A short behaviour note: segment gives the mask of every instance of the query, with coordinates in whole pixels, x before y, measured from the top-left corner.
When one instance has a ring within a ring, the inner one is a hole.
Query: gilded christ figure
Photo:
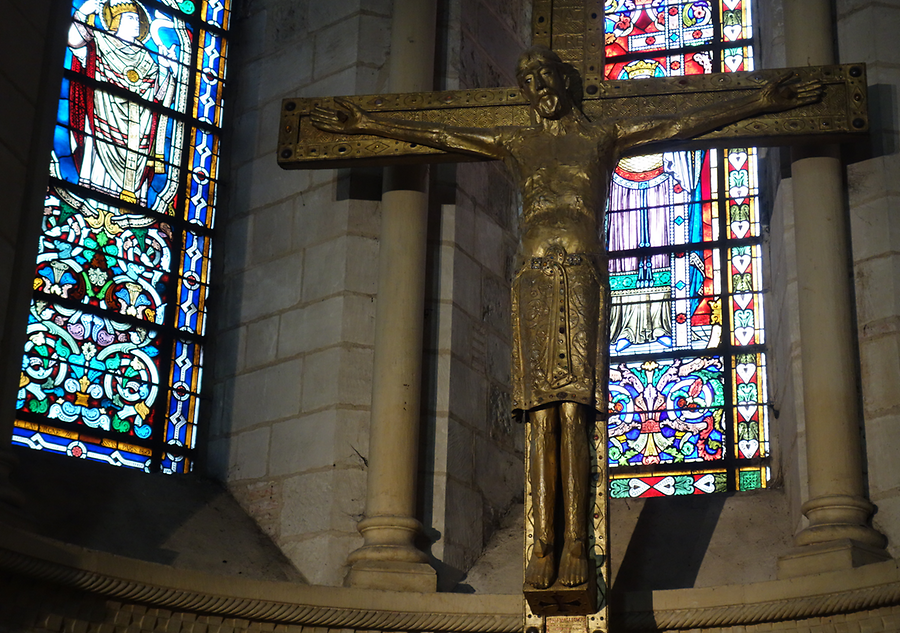
[[[585,583],[588,575],[589,431],[597,414],[606,417],[607,402],[609,289],[604,228],[608,189],[613,170],[621,156],[653,150],[654,142],[688,138],[759,113],[785,110],[819,100],[822,87],[816,82],[791,86],[788,75],[746,96],[696,109],[674,116],[587,120],[570,92],[570,75],[558,56],[545,47],[531,47],[519,59],[516,71],[517,81],[531,107],[533,125],[487,128],[459,128],[443,124],[394,119],[368,112],[348,102],[337,100],[338,109],[315,108],[311,121],[321,129],[341,133],[365,133],[503,161],[518,186],[523,204],[520,220],[519,268],[512,285],[513,327],[513,411],[527,414],[533,428],[530,473],[535,526],[534,549],[525,571],[525,584],[544,589],[557,580],[568,587]],[[554,532],[557,488],[562,491],[562,539]]]

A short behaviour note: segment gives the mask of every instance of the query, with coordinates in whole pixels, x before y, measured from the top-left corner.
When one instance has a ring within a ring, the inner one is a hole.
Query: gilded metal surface
[[[580,74],[585,84],[601,82],[604,64],[604,3],[600,0],[534,0],[532,12],[532,43],[550,48],[556,52],[564,62],[572,65]]]
[[[792,69],[800,81],[819,80],[826,87],[821,101],[798,110],[751,117],[704,134],[691,141],[674,141],[661,148],[720,145],[783,145],[828,140],[845,140],[868,132],[866,77],[864,64],[843,65]],[[277,161],[282,167],[307,169],[406,163],[475,160],[479,157],[371,135],[332,134],[316,129],[308,118],[316,105],[334,107],[334,98],[287,99],[283,102]],[[585,82],[585,86],[597,85],[597,94],[584,96],[583,110],[590,120],[642,117],[648,114],[676,114],[701,105],[711,105],[755,89],[788,71],[765,70],[759,71],[685,77],[657,78],[634,81]],[[404,119],[466,127],[486,127],[510,125],[527,125],[530,119],[528,102],[519,88],[494,89],[345,97],[348,101],[368,110]]]
[[[754,116],[763,115],[753,130],[781,131],[785,123],[764,123],[765,116],[807,106],[814,110],[822,100],[823,80],[796,81],[791,72],[716,75],[694,82],[684,77],[651,85],[649,81],[605,85],[584,112],[576,108],[565,63],[548,49],[536,47],[521,55],[516,71],[522,95],[509,91],[439,95],[399,95],[389,101],[383,97],[362,97],[370,111],[351,100],[337,100],[330,106],[310,102],[310,121],[321,133],[347,135],[328,151],[348,155],[380,143],[379,153],[401,152],[403,143],[415,149],[421,146],[482,158],[502,160],[519,188],[522,201],[518,273],[513,285],[513,410],[525,412],[529,425],[529,538],[524,590],[542,593],[529,601],[532,610],[546,604],[544,615],[560,614],[567,590],[591,584],[591,559],[596,555],[597,529],[588,530],[592,504],[601,532],[606,527],[605,475],[591,493],[591,470],[602,477],[606,432],[599,430],[606,412],[608,316],[609,296],[603,231],[609,182],[616,163],[622,155],[657,150],[660,145],[693,138]],[[605,554],[599,562],[601,588],[609,574]],[[528,100],[528,121],[514,101],[521,96]],[[453,101],[465,99],[471,107],[452,107]],[[619,116],[607,116],[618,105]],[[837,127],[839,122],[829,120],[827,128]],[[594,430],[592,452],[589,431]],[[285,105],[296,110],[297,101]],[[827,71],[828,78],[842,73]]]
[[[586,254],[567,254],[560,248],[547,256],[531,258],[513,280],[512,307],[513,340],[519,343],[513,350],[514,379],[513,405],[515,409],[529,410],[551,401],[568,400],[593,407],[595,402],[605,402],[604,389],[606,381],[605,365],[602,361],[608,338],[607,332],[599,332],[601,322],[600,312],[608,294],[604,284],[607,275],[599,274],[593,257]]]
[[[605,417],[597,416],[589,432],[591,446],[590,489],[589,502],[591,510],[588,553],[593,560],[592,568],[595,574],[596,602],[595,612],[586,616],[566,616],[543,615],[539,608],[535,614],[527,597],[524,601],[524,630],[539,633],[548,633],[552,631],[576,629],[602,633],[608,632],[609,615],[607,578],[609,573],[609,541],[607,480],[608,466],[606,460],[607,430]],[[525,478],[525,562],[529,561],[533,552],[535,531],[532,487],[530,477]],[[531,463],[532,425],[526,422],[525,462]]]

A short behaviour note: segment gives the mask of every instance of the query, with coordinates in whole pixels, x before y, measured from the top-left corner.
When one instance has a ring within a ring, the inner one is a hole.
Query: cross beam
[[[793,110],[749,118],[703,135],[688,142],[672,143],[653,150],[745,144],[751,146],[782,145],[845,140],[868,132],[866,73],[864,64],[843,65],[660,78],[626,81],[609,81],[596,83],[597,92],[584,98],[583,109],[589,119],[614,118],[637,118],[649,112],[660,115],[684,112],[696,107],[732,98],[791,71],[802,81],[817,79],[826,87],[821,102]],[[279,165],[286,169],[307,169],[477,160],[470,156],[368,135],[342,135],[323,132],[312,125],[308,116],[316,105],[333,106],[333,97],[283,100],[278,152]],[[520,90],[512,88],[356,96],[343,98],[370,111],[394,115],[400,119],[439,122],[461,127],[485,127],[529,124],[529,106]]]

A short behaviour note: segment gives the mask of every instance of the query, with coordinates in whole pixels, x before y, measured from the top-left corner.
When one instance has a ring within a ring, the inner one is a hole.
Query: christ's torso
[[[605,249],[602,233],[609,180],[616,161],[614,132],[607,126],[594,125],[582,120],[567,120],[551,131],[536,127],[506,129],[504,144],[509,154],[504,162],[516,180],[522,197],[521,242],[520,256],[526,261],[533,257],[544,257],[548,249],[562,247],[568,253],[602,255]]]

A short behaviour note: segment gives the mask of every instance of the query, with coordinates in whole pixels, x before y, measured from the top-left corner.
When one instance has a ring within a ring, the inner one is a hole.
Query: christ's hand
[[[798,84],[793,81],[796,74],[789,72],[766,85],[762,90],[760,97],[764,112],[778,112],[791,109],[816,102],[821,100],[824,90],[822,83],[817,80],[813,80]]]
[[[370,129],[373,122],[367,111],[346,100],[335,98],[334,101],[338,108],[328,108],[320,106],[315,107],[310,116],[312,123],[321,130],[336,133],[358,134]]]

